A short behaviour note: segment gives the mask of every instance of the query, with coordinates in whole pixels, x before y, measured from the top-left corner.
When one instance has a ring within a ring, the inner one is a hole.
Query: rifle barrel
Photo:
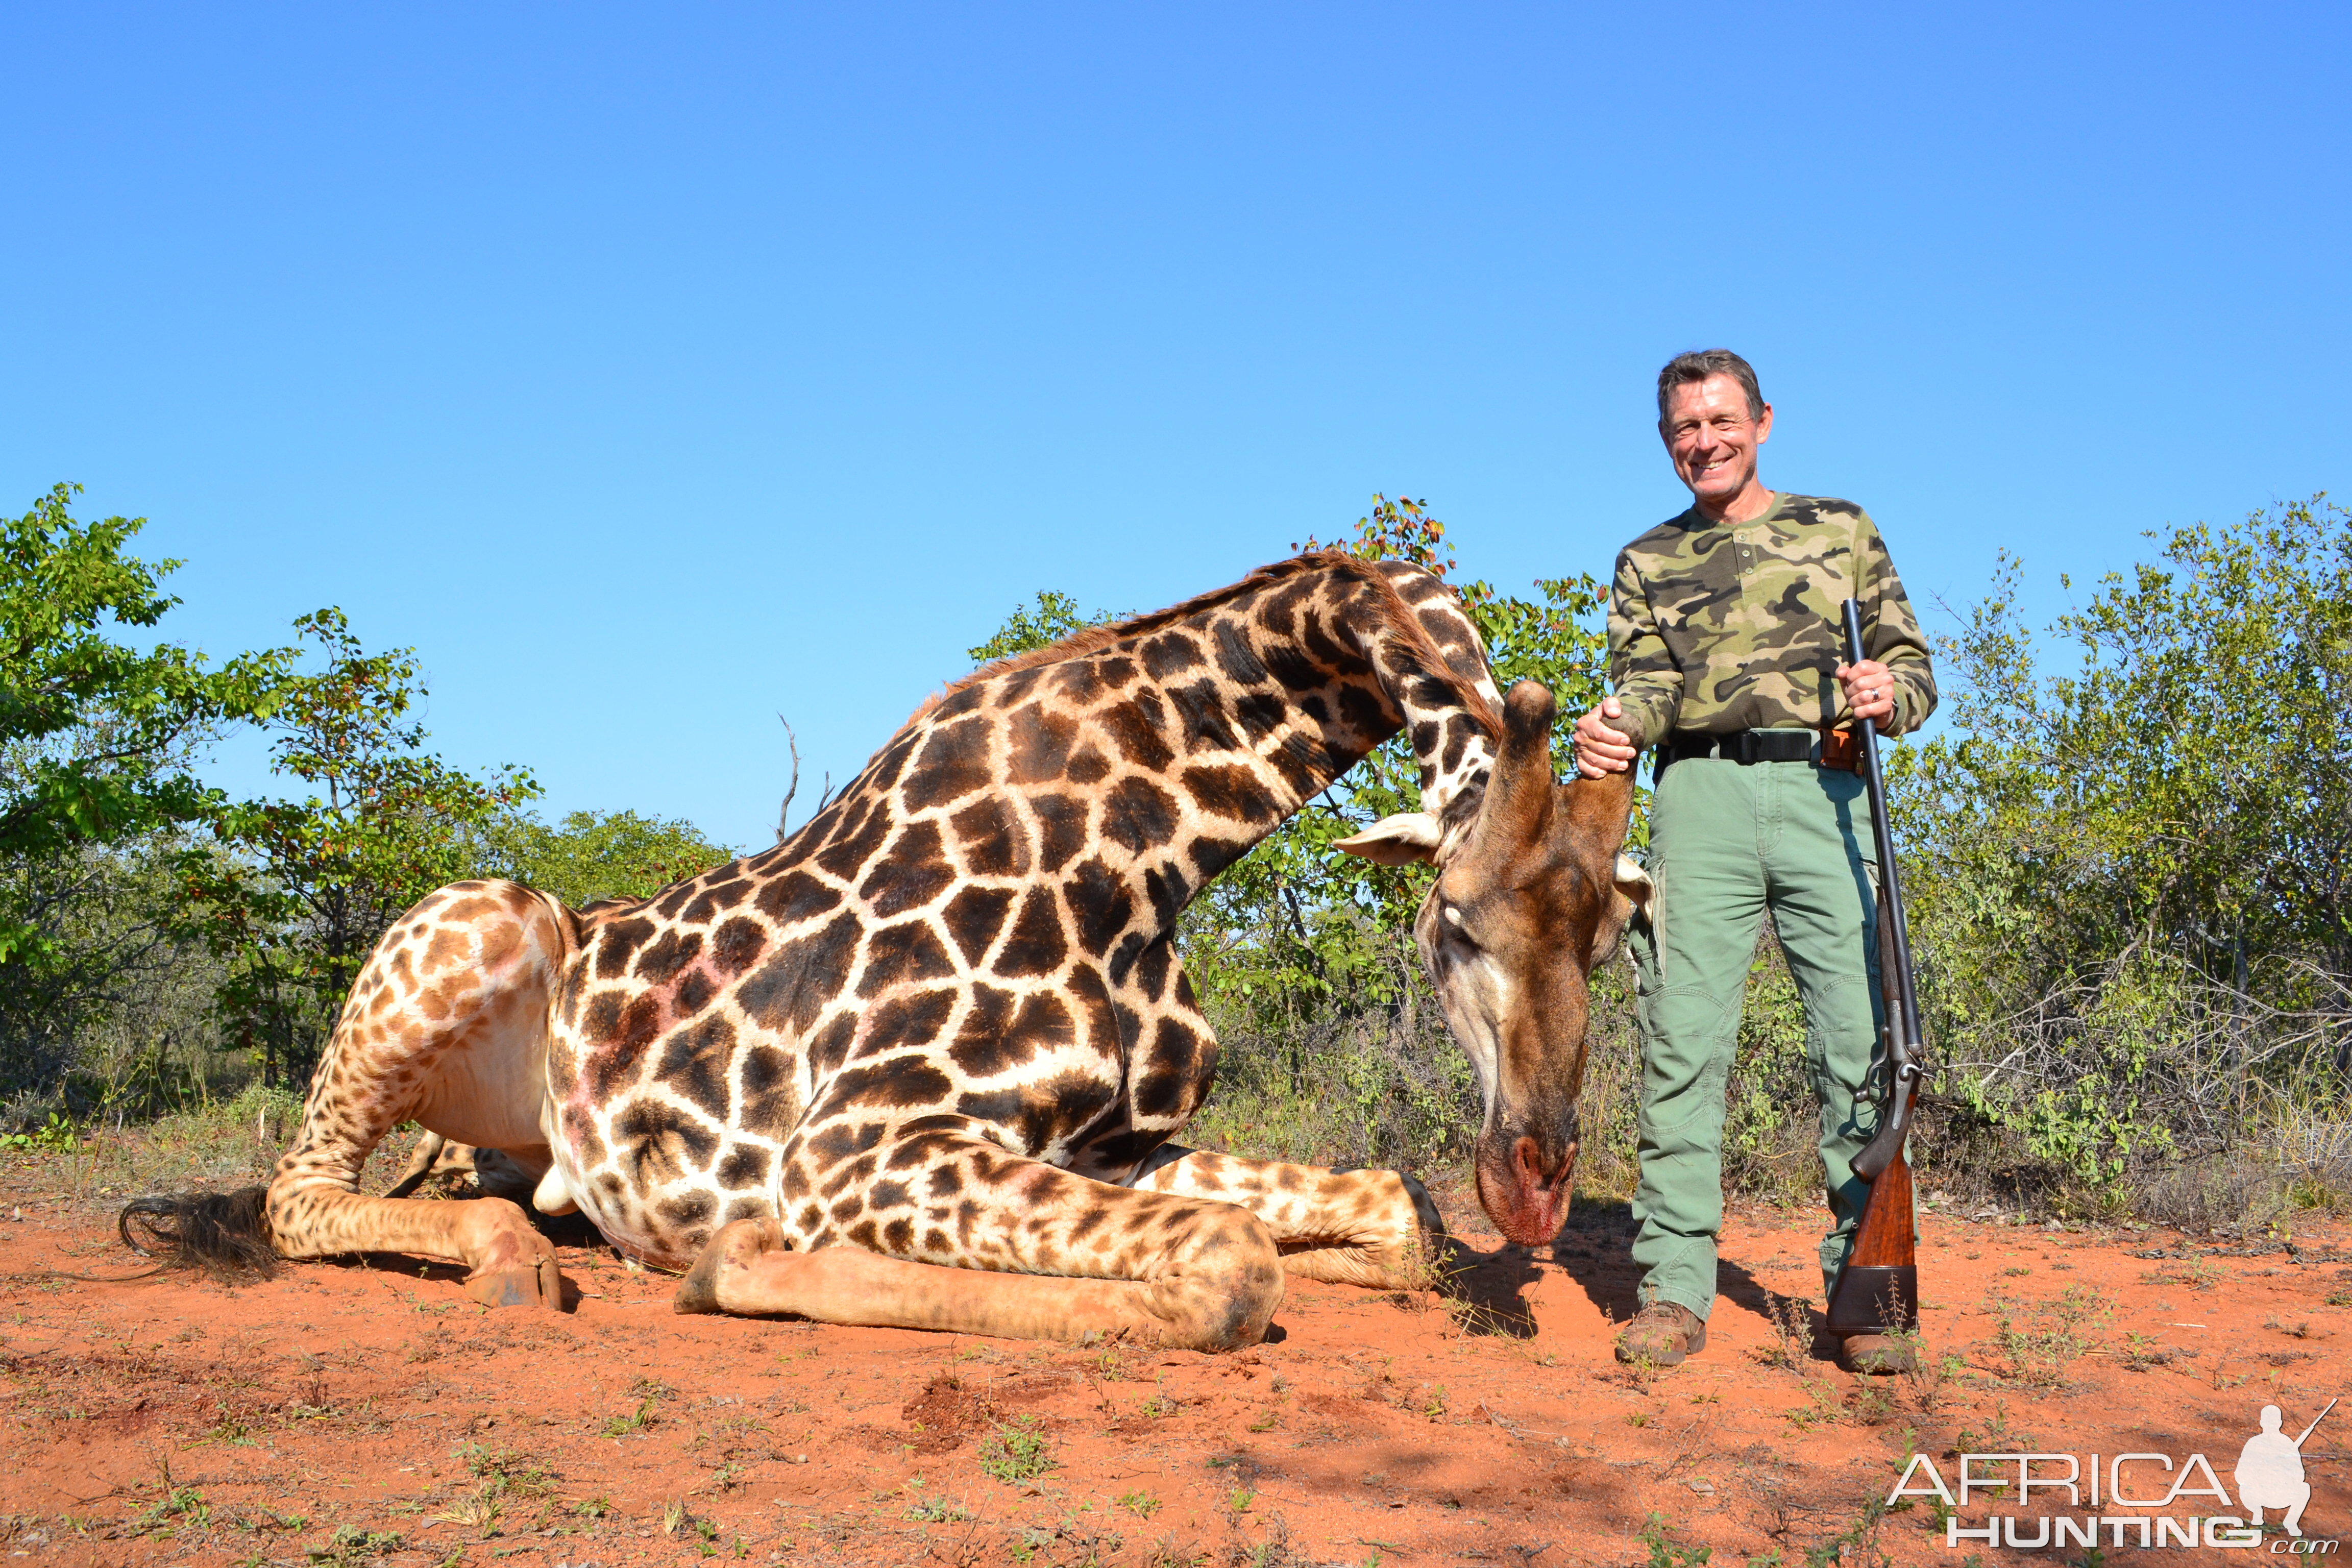
[[[1874,721],[1857,717],[1882,885],[1885,894],[1896,973],[1899,1016],[1894,1027],[1904,1037],[1895,1043],[1907,1051],[1916,1051],[1923,1040],[1914,980],[1906,915]],[[1848,664],[1858,664],[1866,657],[1858,601],[1848,598],[1843,607]]]

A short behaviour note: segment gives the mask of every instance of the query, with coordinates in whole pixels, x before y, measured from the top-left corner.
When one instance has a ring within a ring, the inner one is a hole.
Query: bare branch
[[[786,730],[792,760],[792,777],[780,806],[776,842],[780,845],[786,840],[789,806],[797,791],[800,765],[795,735],[788,721],[780,712],[779,719]]]

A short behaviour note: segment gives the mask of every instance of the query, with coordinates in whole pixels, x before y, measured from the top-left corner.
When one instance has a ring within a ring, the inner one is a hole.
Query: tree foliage
[[[2352,830],[2352,517],[2319,498],[2221,528],[2189,524],[2150,534],[2157,559],[2101,577],[2090,597],[2036,637],[2014,609],[2021,563],[2004,557],[1991,592],[1939,651],[1954,700],[1951,731],[1902,758],[1897,818],[1911,879],[1914,929],[1956,1074],[1952,1093],[1979,1118],[2024,1129],[2039,1156],[2077,1178],[2112,1181],[2140,1159],[2224,1146],[2253,1120],[2250,1096],[2265,1088],[2297,1094],[2342,1075],[2351,1035],[2329,1052],[2322,1011],[2342,1006],[2352,969],[2352,914],[2346,886]],[[2047,673],[2038,654],[2044,646],[2074,650],[2072,667]]]
[[[118,517],[83,523],[68,511],[78,487],[60,484],[0,531],[0,855],[22,865],[94,847],[125,843],[154,830],[204,820],[214,801],[190,770],[194,750],[222,726],[268,711],[281,662],[276,654],[247,656],[214,669],[201,655],[168,643],[137,647],[109,634],[126,628],[152,628],[179,602],[160,585],[181,563],[146,563],[124,552],[146,520]],[[55,942],[28,907],[0,908],[0,962],[40,967]]]
[[[504,877],[553,895],[575,909],[607,900],[635,900],[647,899],[666,886],[733,859],[735,851],[709,838],[689,823],[623,810],[610,813],[574,811],[551,825],[521,811],[502,814],[487,827],[476,874]]]
[[[975,667],[1050,645],[1085,628],[1127,617],[1107,612],[1083,612],[1074,596],[1052,590],[1040,591],[1033,605],[1018,605],[991,637],[967,651]]]
[[[189,921],[232,963],[220,999],[227,1026],[257,1055],[267,1082],[307,1075],[368,952],[399,912],[436,888],[476,873],[481,843],[499,818],[541,793],[528,772],[511,768],[480,781],[422,750],[426,732],[415,711],[426,695],[414,649],[368,653],[339,609],[326,608],[297,619],[296,633],[310,645],[318,668],[286,668],[264,723],[275,772],[311,789],[305,797],[223,804],[211,816],[212,842],[183,856]]]
[[[240,657],[216,668],[188,648],[143,637],[180,602],[162,586],[178,562],[145,563],[127,552],[145,521],[117,516],[84,522],[69,510],[78,487],[59,484],[0,529],[0,1091],[55,1094],[94,1066],[101,1073],[93,1097],[108,1104],[129,1079],[171,1076],[160,1064],[202,1030],[156,1014],[158,998],[181,995],[190,973],[205,973],[205,954],[189,952],[174,925],[166,845],[208,820],[219,799],[195,775],[205,745],[224,729],[268,710],[282,661],[272,652]],[[143,1021],[133,1040],[123,1030]]]

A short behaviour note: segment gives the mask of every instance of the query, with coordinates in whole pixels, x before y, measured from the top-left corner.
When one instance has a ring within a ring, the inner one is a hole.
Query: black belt
[[[1745,766],[1765,762],[1806,762],[1817,760],[1822,740],[1820,732],[1808,729],[1748,730],[1726,736],[1687,731],[1672,734],[1658,748],[1660,767],[1673,762],[1702,758],[1721,758]]]

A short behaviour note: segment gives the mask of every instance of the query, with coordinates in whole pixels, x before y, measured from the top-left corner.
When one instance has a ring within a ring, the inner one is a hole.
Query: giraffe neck
[[[919,717],[868,770],[897,776],[901,812],[942,804],[985,749],[1001,792],[1019,798],[1037,827],[1042,871],[1061,876],[1083,947],[1116,958],[1172,931],[1178,911],[1202,887],[1400,729],[1411,736],[1423,806],[1454,837],[1466,830],[1493,758],[1498,702],[1476,631],[1441,581],[1412,566],[1318,554],[1278,564],[1218,594],[982,669]],[[1056,841],[1073,819],[1087,824],[1082,841],[1065,848]]]

